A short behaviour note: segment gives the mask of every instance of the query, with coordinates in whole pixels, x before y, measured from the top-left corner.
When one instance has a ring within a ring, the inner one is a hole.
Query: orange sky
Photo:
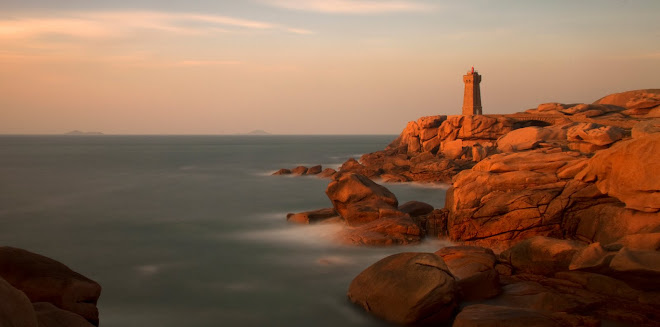
[[[465,4],[437,1],[274,0],[195,2],[169,7],[153,1],[114,2],[111,7],[90,7],[87,1],[71,1],[63,5],[37,0],[10,1],[0,6],[0,134],[60,134],[74,129],[112,134],[211,134],[244,133],[258,128],[279,134],[398,134],[408,121],[424,115],[460,113],[462,97],[462,76],[473,64],[483,76],[482,93],[484,113],[505,113],[519,111],[547,102],[591,102],[606,94],[633,89],[660,87],[660,24],[656,18],[660,5],[657,1],[610,1],[552,2],[476,1]]]

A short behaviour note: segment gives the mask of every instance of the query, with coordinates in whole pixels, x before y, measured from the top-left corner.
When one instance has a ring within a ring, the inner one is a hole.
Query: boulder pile
[[[440,324],[458,326],[600,326],[603,321],[642,326],[657,326],[660,318],[660,253],[651,247],[646,249],[630,249],[619,244],[588,245],[578,242],[537,236],[518,243],[497,256],[490,249],[476,246],[455,246],[443,248],[435,253],[400,253],[382,259],[359,274],[350,285],[347,295],[352,302],[378,317],[397,324],[416,325]]]

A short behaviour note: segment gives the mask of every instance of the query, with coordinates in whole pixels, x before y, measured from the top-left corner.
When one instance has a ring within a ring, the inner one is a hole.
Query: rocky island
[[[457,244],[431,253],[402,253],[385,258],[369,267],[353,280],[348,291],[349,300],[377,317],[399,324],[437,324],[457,326],[598,326],[612,323],[627,326],[660,326],[660,102],[660,89],[635,90],[606,96],[590,104],[547,103],[520,113],[504,115],[483,115],[478,92],[479,74],[473,71],[464,76],[466,87],[463,115],[423,117],[408,124],[400,135],[384,150],[363,155],[359,160],[349,159],[337,171],[320,167],[283,169],[274,174],[314,175],[331,179],[326,192],[334,208],[287,215],[287,220],[297,223],[337,223],[346,225],[337,239],[347,244],[368,245],[415,244],[426,238],[446,238]],[[445,208],[434,208],[422,202],[399,204],[393,193],[373,181],[448,183]]]

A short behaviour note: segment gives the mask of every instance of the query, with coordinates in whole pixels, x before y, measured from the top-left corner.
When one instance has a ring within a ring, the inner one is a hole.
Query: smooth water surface
[[[418,246],[380,249],[339,246],[331,241],[337,226],[295,226],[286,223],[286,213],[332,206],[324,193],[328,180],[311,177],[269,176],[276,169],[319,164],[335,168],[347,159],[384,148],[395,136],[0,136],[0,244],[23,248],[58,260],[102,285],[103,291],[99,303],[101,325],[105,327],[184,326],[379,326],[384,324],[355,309],[346,299],[346,292],[353,277],[366,267],[388,254],[406,251],[434,251],[443,245],[439,242],[428,242]],[[440,207],[444,204],[444,189],[404,185],[387,185],[402,202],[415,199]]]

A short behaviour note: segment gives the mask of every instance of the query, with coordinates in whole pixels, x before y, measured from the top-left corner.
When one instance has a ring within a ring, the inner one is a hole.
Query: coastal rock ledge
[[[346,224],[341,240],[360,245],[414,244],[425,238],[445,238],[459,244],[433,253],[397,255],[383,259],[356,277],[348,291],[349,300],[382,319],[401,324],[426,324],[429,316],[433,322],[456,326],[596,326],[614,324],[618,326],[660,326],[660,93],[660,88],[612,94],[590,104],[547,103],[520,113],[506,115],[440,116],[423,117],[408,124],[399,137],[383,150],[363,155],[359,160],[349,159],[330,177],[332,181],[327,194],[340,218],[335,221]],[[418,205],[399,205],[395,196],[372,180],[386,182],[421,182],[449,184],[444,208],[430,208]],[[442,295],[427,296],[427,267],[446,280]],[[421,308],[436,308],[430,313]]]
[[[21,249],[6,246],[0,248],[0,326],[53,327],[90,327],[99,325],[99,316],[96,304],[101,292],[101,285],[72,270],[63,264],[52,259]]]

